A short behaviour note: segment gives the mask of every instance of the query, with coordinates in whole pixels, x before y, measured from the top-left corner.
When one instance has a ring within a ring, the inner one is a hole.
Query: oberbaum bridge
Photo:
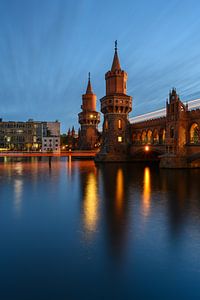
[[[132,97],[127,95],[127,73],[121,69],[117,48],[117,43],[115,43],[115,51],[111,69],[105,74],[106,86],[106,95],[100,99],[101,105],[101,111],[104,116],[101,138],[99,138],[98,125],[100,122],[100,113],[96,111],[96,96],[92,90],[91,82],[89,77],[86,93],[82,97],[81,111],[78,116],[81,127],[79,133],[79,150],[94,149],[101,140],[101,146],[95,157],[95,162],[115,162],[138,161],[159,161],[160,168],[191,168],[200,167],[200,118],[199,99],[190,101],[186,105],[182,102],[174,87],[170,92],[169,98],[166,102],[166,108],[130,119],[128,116],[132,109]]]
[[[78,140],[78,151],[72,151],[57,153],[6,153],[0,153],[0,156],[48,156],[50,161],[52,156],[68,156],[70,160],[73,157],[94,157],[96,163],[105,162],[135,162],[142,161],[159,162],[160,168],[195,168],[200,167],[200,99],[189,101],[186,105],[182,102],[177,93],[175,88],[171,89],[165,108],[136,117],[130,118],[128,116],[132,109],[132,97],[127,95],[127,73],[121,69],[117,48],[117,42],[115,42],[115,51],[111,69],[105,74],[106,86],[106,95],[100,99],[101,105],[101,111],[104,116],[102,134],[98,130],[98,125],[100,122],[100,113],[96,111],[96,96],[93,92],[89,75],[89,78],[86,92],[82,97],[81,111],[78,115],[80,126]]]

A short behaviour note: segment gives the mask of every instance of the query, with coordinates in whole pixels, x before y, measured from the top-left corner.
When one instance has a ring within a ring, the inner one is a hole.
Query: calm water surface
[[[64,159],[53,161],[50,168],[47,161],[11,162],[0,162],[0,300],[24,300],[105,299],[200,299],[200,170],[161,170],[151,166],[128,164],[109,164],[97,166],[91,161],[76,161],[68,162]]]

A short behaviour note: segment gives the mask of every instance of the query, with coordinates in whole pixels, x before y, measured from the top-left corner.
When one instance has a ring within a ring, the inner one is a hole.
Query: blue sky
[[[93,89],[97,95],[98,101],[97,109],[100,109],[99,99],[105,95],[105,86],[104,75],[111,67],[114,51],[114,40],[118,40],[119,55],[122,68],[128,72],[128,94],[133,97],[133,116],[157,109],[165,106],[165,102],[170,88],[175,86],[183,100],[188,100],[200,97],[200,2],[196,0],[169,1],[157,0],[127,0],[121,1],[93,0],[0,0],[0,117],[6,120],[26,120],[30,118],[37,120],[61,120],[63,132],[73,125],[78,128],[77,114],[80,112],[81,96],[85,91],[87,83],[88,74],[90,70]]]

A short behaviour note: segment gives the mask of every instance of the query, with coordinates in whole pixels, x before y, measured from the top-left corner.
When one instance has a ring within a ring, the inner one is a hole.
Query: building
[[[59,153],[60,151],[60,137],[58,136],[46,136],[48,137],[43,137],[42,140],[42,152],[54,152]]]
[[[45,122],[43,125],[42,146],[42,152],[60,152],[60,123],[57,121],[53,122]]]
[[[98,125],[100,122],[100,113],[96,111],[96,96],[93,92],[90,79],[90,72],[89,75],[88,83],[87,87],[86,92],[82,97],[82,104],[81,106],[82,112],[80,112],[78,116],[81,127],[79,133],[79,143],[78,148],[82,150],[91,150],[97,148],[99,145],[99,138]]]
[[[17,121],[4,121],[0,118],[0,150],[27,151],[42,151],[43,137],[51,137],[60,138],[60,124],[58,121],[54,122],[34,121],[32,118],[25,122]],[[60,143],[59,146],[60,148]]]

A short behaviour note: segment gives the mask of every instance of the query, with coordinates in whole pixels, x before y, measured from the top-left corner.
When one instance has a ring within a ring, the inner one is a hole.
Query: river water
[[[38,161],[34,159],[30,161],[0,161],[0,300],[33,300],[115,299],[200,299],[200,170],[160,170],[155,166],[128,164],[108,164],[95,166],[94,161],[71,161],[55,159],[49,166],[48,161]]]

